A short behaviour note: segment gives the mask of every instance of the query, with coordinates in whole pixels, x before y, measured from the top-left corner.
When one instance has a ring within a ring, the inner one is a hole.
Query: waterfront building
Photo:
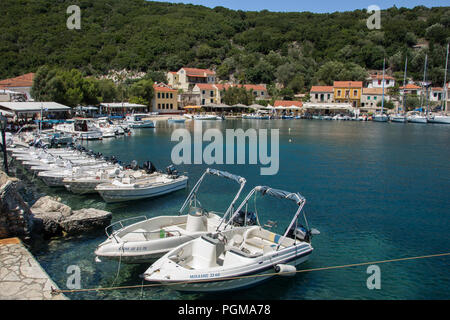
[[[178,100],[178,91],[163,83],[156,83],[153,85],[154,91],[154,96],[152,100],[152,111],[157,112],[162,114],[167,113],[179,113],[180,111]]]
[[[333,103],[334,101],[334,91],[333,86],[312,86],[310,92],[310,102],[315,103]]]
[[[148,112],[148,107],[147,105],[137,104],[125,102],[118,102],[116,103],[101,103],[100,106],[100,113],[105,114],[122,116],[131,113],[139,113]]]
[[[47,117],[51,115],[56,118],[65,118],[72,109],[70,107],[54,102],[0,102],[0,113],[6,116],[13,117],[17,119],[30,119],[28,118],[40,119],[40,115],[42,112],[43,118]]]
[[[199,83],[194,86],[194,87],[192,91],[194,94],[198,94],[200,98],[200,105],[213,104],[220,103],[220,96],[218,88],[213,84],[207,84]]]
[[[362,90],[361,101],[361,105],[360,110],[362,111],[375,113],[379,111],[381,111],[381,106],[377,106],[377,104],[381,102],[383,97],[383,89],[381,88],[363,88]],[[384,97],[385,101],[390,101],[391,97],[387,94],[387,90],[385,88]]]
[[[335,102],[340,103],[350,103],[353,108],[358,108],[360,105],[363,85],[362,81],[334,81],[333,85],[334,93],[334,98]]]

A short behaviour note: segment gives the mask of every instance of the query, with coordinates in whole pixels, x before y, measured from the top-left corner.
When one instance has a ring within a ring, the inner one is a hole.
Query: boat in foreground
[[[144,272],[144,280],[168,285],[175,290],[194,292],[212,292],[242,289],[247,287],[256,285],[277,275],[292,275],[296,273],[296,266],[306,261],[309,257],[313,250],[310,242],[313,234],[319,234],[317,230],[313,229],[309,230],[305,215],[305,223],[306,227],[298,226],[298,219],[306,200],[298,193],[292,193],[263,186],[257,186],[249,193],[230,219],[231,221],[244,207],[255,193],[259,193],[295,202],[298,207],[292,220],[283,235],[277,234],[259,226],[247,228],[242,227],[226,230],[226,228],[215,233],[208,234],[179,246],[166,254]]]
[[[138,217],[119,221],[109,226],[105,229],[108,239],[100,244],[95,251],[96,259],[98,262],[102,259],[118,260],[124,263],[147,263],[153,261],[179,245],[205,234],[209,232],[214,232],[221,226],[225,226],[225,219],[230,216],[233,212],[234,205],[247,181],[243,178],[226,172],[208,168],[195,185],[179,211],[178,215],[172,216],[160,216],[148,219],[145,217]],[[240,186],[238,191],[222,217],[219,212],[206,210],[200,203],[197,198],[199,187],[207,174],[224,178],[237,182]],[[136,219],[142,220],[129,225],[125,225],[126,223]],[[112,230],[117,226],[121,227],[117,230]],[[188,213],[183,214],[186,208]],[[240,224],[246,224],[246,220]]]

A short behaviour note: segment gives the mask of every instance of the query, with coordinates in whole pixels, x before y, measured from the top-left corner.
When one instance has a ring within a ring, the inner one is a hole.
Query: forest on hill
[[[365,23],[370,14],[365,10],[319,14],[304,12],[283,13],[266,11],[250,12],[231,10],[222,7],[210,8],[200,6],[133,0],[2,0],[0,26],[0,79],[37,71],[40,66],[46,65],[67,70],[78,69],[85,76],[97,76],[105,74],[109,71],[126,69],[147,72],[177,70],[183,66],[215,69],[221,80],[231,80],[248,83],[280,83],[294,92],[301,92],[316,84],[332,84],[332,80],[361,80],[365,78],[368,70],[380,70],[385,56],[390,73],[403,80],[404,60],[408,55],[408,76],[418,80],[422,79],[425,55],[428,54],[429,79],[437,86],[443,86],[446,46],[450,39],[450,7],[427,8],[422,6],[411,9],[394,7],[381,12],[381,30],[369,30]],[[69,15],[65,12],[69,5],[78,5],[81,9],[81,30],[69,30],[65,24]]]

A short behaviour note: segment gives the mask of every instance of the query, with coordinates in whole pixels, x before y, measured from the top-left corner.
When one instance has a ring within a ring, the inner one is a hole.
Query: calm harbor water
[[[305,208],[310,226],[317,228],[322,233],[313,239],[314,252],[309,261],[299,267],[306,269],[448,252],[450,251],[450,126],[340,121],[294,120],[229,120],[204,122],[204,127],[218,128],[224,132],[226,128],[278,128],[280,132],[280,170],[275,176],[260,176],[260,165],[232,165],[210,166],[244,176],[248,181],[242,198],[254,185],[266,185],[303,194],[307,200]],[[367,290],[367,266],[303,273],[290,277],[275,278],[259,286],[241,291],[237,294],[220,294],[208,295],[179,293],[168,288],[151,288],[68,294],[71,299],[325,299],[449,299],[450,276],[448,272],[450,265],[450,257],[442,257],[420,260],[381,264],[381,290]],[[103,232],[71,238],[61,238],[33,245],[32,253],[62,290],[66,288],[68,265],[80,266],[82,288],[134,285],[143,283],[139,276],[147,269],[147,265],[121,265],[119,270],[117,262],[94,263],[94,248],[106,238]],[[170,164],[171,151],[176,142],[169,141],[174,128],[193,129],[193,121],[182,124],[158,123],[156,129],[136,129],[133,136],[88,143],[89,148],[107,155],[115,155],[124,162],[150,160],[161,170]],[[56,194],[66,203],[76,209],[83,207],[95,207],[113,212],[113,221],[141,215],[150,217],[177,213],[189,191],[185,190],[157,198],[127,203],[105,205],[99,196],[77,196],[63,190],[52,190],[38,182],[37,186],[41,192]],[[237,184],[211,177],[201,186],[200,200],[204,206],[224,211],[237,189]],[[258,199],[257,206],[262,222],[273,220],[278,222],[277,232],[282,232],[292,217],[295,208],[277,200]],[[190,178],[189,187],[193,186],[208,165],[182,165],[177,167],[180,172],[187,172]]]

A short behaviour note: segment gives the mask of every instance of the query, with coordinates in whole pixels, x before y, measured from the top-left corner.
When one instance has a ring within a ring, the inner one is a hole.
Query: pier
[[[17,238],[0,239],[0,300],[66,300],[67,298],[62,294],[52,294],[52,289],[59,289],[56,285],[50,278],[20,240]]]

